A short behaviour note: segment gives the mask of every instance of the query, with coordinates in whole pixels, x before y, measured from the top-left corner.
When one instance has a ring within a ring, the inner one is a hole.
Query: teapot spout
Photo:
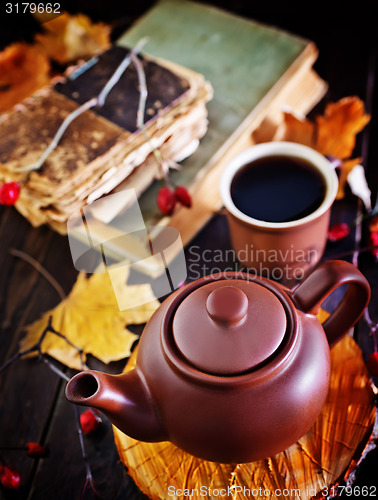
[[[135,369],[120,375],[112,375],[96,371],[84,371],[74,376],[68,383],[65,391],[67,400],[75,404],[93,407],[103,412],[116,427],[126,434],[138,440],[151,442],[166,441],[168,437],[160,421],[159,416],[147,387],[137,370]]]

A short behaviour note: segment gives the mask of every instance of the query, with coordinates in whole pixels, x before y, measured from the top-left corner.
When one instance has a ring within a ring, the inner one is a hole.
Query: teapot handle
[[[354,265],[344,261],[330,261],[323,264],[313,271],[292,293],[292,298],[296,306],[305,313],[317,314],[319,308],[324,299],[329,295],[338,287],[345,284],[350,285],[341,301],[322,326],[326,334],[330,346],[334,345],[337,341],[341,339],[347,332],[358,320],[361,316],[370,299],[370,287],[368,281]]]

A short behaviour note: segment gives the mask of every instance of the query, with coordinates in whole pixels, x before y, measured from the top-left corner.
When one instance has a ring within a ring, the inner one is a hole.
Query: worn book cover
[[[275,28],[242,18],[214,7],[186,0],[161,0],[119,39],[119,45],[133,46],[144,37],[149,37],[144,51],[156,57],[164,58],[201,73],[214,87],[214,97],[208,104],[209,129],[196,154],[184,161],[182,171],[172,173],[176,183],[191,186],[195,202],[197,189],[207,171],[219,166],[227,151],[231,150],[242,134],[250,134],[273,109],[288,103],[286,89],[294,84],[299,88],[303,83],[303,79],[317,58],[317,49],[312,42]],[[191,219],[202,220],[192,232],[188,228],[189,211],[179,210],[172,220],[183,229],[185,243],[189,240],[217,207],[217,176],[207,187],[208,206],[201,199],[197,205],[199,210]],[[159,217],[155,202],[158,186],[152,186],[140,201],[147,221],[155,224]],[[305,85],[309,98],[302,94],[302,111],[308,111],[323,94],[325,90],[323,83],[311,73],[309,79],[316,87],[315,94]]]

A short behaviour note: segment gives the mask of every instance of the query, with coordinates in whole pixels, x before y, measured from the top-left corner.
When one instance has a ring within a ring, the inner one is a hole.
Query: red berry
[[[3,466],[0,466],[0,482],[3,487],[9,489],[18,489],[21,484],[21,476],[19,472],[14,467],[7,465]]]
[[[373,231],[370,235],[369,241],[369,245],[374,246],[378,246],[378,233],[374,232]],[[371,251],[372,255],[377,259],[378,259],[378,248],[372,248]]]
[[[46,457],[47,455],[47,449],[36,442],[30,442],[26,443],[26,454],[30,457],[35,458],[39,458]]]
[[[101,419],[96,415],[92,409],[89,409],[85,411],[80,415],[80,422],[82,430],[84,434],[89,434],[95,432],[98,428],[101,422]]]
[[[350,227],[345,223],[340,223],[331,226],[328,231],[328,238],[331,242],[335,242],[348,236],[350,232]]]
[[[17,182],[11,181],[12,182],[5,183],[0,186],[0,204],[6,205],[7,206],[14,205],[17,200],[18,200],[20,192],[20,186]]]
[[[367,361],[367,365],[368,369],[370,372],[374,377],[378,377],[378,352],[374,352],[370,354]]]
[[[189,192],[186,187],[180,185],[178,186],[177,186],[174,192],[174,195],[177,201],[183,205],[189,208],[192,206],[192,200],[190,195]]]
[[[176,202],[176,198],[170,188],[166,186],[161,188],[160,187],[157,198],[157,203],[158,207],[162,213],[166,215],[170,215],[172,214],[175,207]]]

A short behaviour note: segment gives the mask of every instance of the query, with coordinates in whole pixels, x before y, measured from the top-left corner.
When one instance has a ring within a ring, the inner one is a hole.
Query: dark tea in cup
[[[244,166],[237,172],[232,181],[231,188],[231,197],[236,207],[247,216],[261,221],[282,223],[301,219],[313,213],[324,201],[326,190],[326,182],[324,176],[307,161],[301,158],[295,158],[281,155],[259,158]]]

